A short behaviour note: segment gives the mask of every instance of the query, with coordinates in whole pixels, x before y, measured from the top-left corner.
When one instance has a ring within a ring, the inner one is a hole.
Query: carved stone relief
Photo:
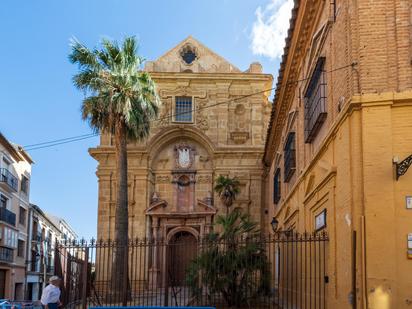
[[[249,124],[248,126],[249,118],[246,109],[245,105],[240,103],[234,108],[233,115],[229,115],[230,119],[229,118],[230,124],[230,131],[229,136],[232,143],[237,144],[244,144],[248,141],[250,137],[249,132]]]
[[[195,148],[185,143],[180,143],[174,147],[176,168],[179,169],[188,169],[192,167],[194,163],[195,153],[196,152]]]
[[[170,177],[166,175],[158,175],[156,178],[156,182],[159,183],[169,183],[170,181]]]
[[[197,180],[198,183],[211,183],[212,181],[212,177],[209,175],[198,175]]]
[[[196,123],[200,130],[201,129],[203,131],[207,131],[209,129],[209,125],[208,121],[207,116],[200,114],[198,114],[196,118]]]

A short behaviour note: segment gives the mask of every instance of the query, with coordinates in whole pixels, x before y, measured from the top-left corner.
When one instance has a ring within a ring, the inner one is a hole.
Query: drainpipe
[[[32,223],[32,209],[30,205],[29,205],[28,209],[27,228],[27,235],[26,250],[25,269],[25,275],[24,294],[24,299],[27,299],[28,295],[27,294],[28,289],[27,287],[28,283],[27,281],[29,262],[30,264],[29,258],[29,254],[31,251],[31,247],[32,233],[31,229]]]

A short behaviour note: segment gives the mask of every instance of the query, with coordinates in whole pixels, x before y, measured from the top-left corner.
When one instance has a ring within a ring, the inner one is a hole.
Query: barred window
[[[26,209],[20,206],[19,209],[19,224],[24,225],[26,225],[26,213],[27,213]]]
[[[280,176],[281,178],[281,173],[280,168],[277,168],[275,174],[274,173],[273,190],[273,203],[276,204],[280,201],[281,195],[281,181]]]
[[[20,257],[24,257],[25,247],[25,242],[22,240],[18,239],[17,256]]]
[[[311,143],[314,139],[325,120],[327,115],[326,108],[326,79],[325,75],[324,70],[325,57],[320,57],[318,60],[308,86],[308,87],[304,96],[305,118],[305,143]]]
[[[22,175],[21,186],[21,191],[27,194],[28,192],[29,180],[26,176]]]
[[[180,122],[192,122],[192,98],[190,97],[176,97],[175,100],[175,121]]]
[[[284,150],[284,182],[288,182],[292,176],[295,171],[296,167],[296,161],[295,140],[295,133],[291,131],[288,135],[285,145]]]

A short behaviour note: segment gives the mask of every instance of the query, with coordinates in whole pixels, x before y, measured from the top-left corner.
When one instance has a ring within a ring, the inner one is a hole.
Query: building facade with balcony
[[[55,252],[56,246],[60,239],[62,234],[58,226],[36,205],[30,203],[27,234],[28,234],[27,251],[27,272],[25,292],[25,300],[37,300],[41,298],[42,291],[48,282],[49,278],[54,275]]]
[[[70,224],[64,219],[60,217],[47,213],[46,215],[49,219],[59,230],[58,237],[58,241],[62,243],[67,242],[72,242],[78,239],[78,235],[77,234]]]
[[[288,230],[318,232],[327,231],[330,239],[326,259],[327,280],[325,294],[328,308],[410,308],[412,301],[411,289],[412,285],[412,171],[407,169],[412,163],[412,53],[411,2],[394,0],[324,1],[295,1],[290,28],[281,64],[266,144],[264,162],[267,167],[266,182],[266,202],[281,231]]]
[[[4,135],[0,133],[0,298],[22,300],[24,296],[25,270],[27,239],[27,232],[31,170],[31,166],[33,162],[29,155],[19,146],[8,141]]]

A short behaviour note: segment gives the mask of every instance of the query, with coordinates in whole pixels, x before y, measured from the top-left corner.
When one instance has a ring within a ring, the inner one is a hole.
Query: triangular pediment
[[[217,54],[200,42],[191,36],[189,36],[184,40],[154,61],[149,61],[146,63],[145,70],[151,72],[170,72],[217,73],[237,73],[241,72],[239,69]]]

